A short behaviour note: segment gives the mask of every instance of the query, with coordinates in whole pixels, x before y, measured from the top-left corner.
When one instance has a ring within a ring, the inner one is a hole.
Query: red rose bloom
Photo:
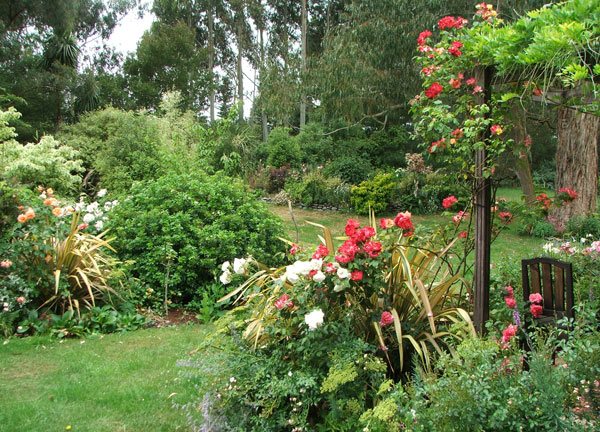
[[[463,130],[460,128],[458,128],[451,132],[451,135],[457,139],[463,138]]]
[[[461,231],[458,235],[459,238],[463,239],[467,238],[468,233],[465,231]]]
[[[578,193],[571,189],[564,187],[558,190],[558,194],[561,195],[560,198],[565,201],[569,201],[569,202],[574,200],[579,197]]]
[[[394,220],[395,225],[402,229],[406,231],[410,231],[414,230],[414,227],[412,223],[411,218],[412,217],[411,213],[407,211],[408,212],[402,212],[398,213]]]
[[[425,95],[430,99],[436,98],[443,91],[443,87],[437,82],[435,82],[425,91]]]
[[[284,294],[275,302],[275,306],[277,309],[281,309],[285,307],[289,308],[293,307],[293,301],[289,300],[290,298],[289,294]]]
[[[374,228],[370,226],[367,226],[357,231],[353,239],[354,239],[355,242],[363,242],[369,239],[374,236],[375,236],[376,233]]]
[[[356,230],[360,227],[360,222],[357,220],[353,220],[349,219],[345,228],[345,234],[350,237],[352,237],[356,234]]]
[[[362,271],[357,270],[353,270],[349,278],[354,281],[362,280],[363,276],[363,275]]]
[[[502,223],[506,225],[511,224],[509,223],[513,222],[513,217],[511,213],[509,212],[500,212],[498,215]]]
[[[430,31],[426,30],[419,34],[417,42],[420,46],[425,44],[426,39],[433,34]]]
[[[432,143],[431,144],[429,148],[429,153],[433,153],[438,147],[441,148],[445,148],[445,143],[446,139],[444,138],[441,139]]]
[[[455,28],[457,29],[461,29],[466,21],[464,18],[460,17],[456,18],[452,16],[448,16],[443,18],[438,22],[438,26],[440,30]]]
[[[448,49],[449,53],[457,57],[461,55],[462,53],[460,50],[461,47],[463,47],[463,45],[462,43],[458,41],[455,41],[451,44],[453,45]]]
[[[476,84],[476,79],[474,78],[470,78],[466,80],[466,84],[472,86]]]
[[[298,252],[299,248],[297,244],[294,243],[290,249],[290,254],[293,255]]]
[[[457,89],[461,87],[461,80],[456,78],[451,78],[453,79],[450,79],[449,83],[453,88]]]
[[[506,286],[502,289],[506,291],[507,295],[512,296],[514,295],[514,288],[511,286]]]
[[[345,241],[345,242],[338,250],[338,254],[335,258],[338,262],[343,263],[347,263],[353,261],[355,257],[356,253],[358,253],[360,249],[355,243],[352,239],[350,239]]]
[[[329,255],[329,251],[325,245],[321,244],[320,244],[317,249],[315,253],[313,254],[312,258],[317,260],[326,256]]]
[[[536,304],[532,304],[530,307],[530,311],[533,316],[537,319],[543,312],[543,307],[540,305]]]
[[[454,196],[449,196],[443,200],[442,204],[445,209],[447,209],[451,207],[457,202],[458,202],[457,198]]]
[[[363,248],[364,252],[368,254],[371,258],[375,258],[376,257],[381,253],[382,247],[381,243],[377,242],[369,241],[364,244]]]
[[[381,326],[379,327],[384,327],[392,323],[393,323],[394,319],[393,315],[390,312],[386,311],[382,313],[379,324]]]

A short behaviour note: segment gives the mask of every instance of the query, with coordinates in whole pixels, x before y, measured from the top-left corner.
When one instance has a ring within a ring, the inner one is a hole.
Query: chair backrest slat
[[[555,302],[555,309],[558,311],[565,311],[564,290],[564,286],[565,282],[564,277],[564,269],[558,266],[555,266],[554,269],[555,274],[554,275]]]
[[[544,302],[544,309],[554,309],[553,281],[552,280],[552,267],[550,263],[544,262],[541,264],[542,268],[542,286]]]
[[[540,276],[539,265],[537,262],[533,264],[529,265],[531,277],[531,293],[541,293],[541,283]]]

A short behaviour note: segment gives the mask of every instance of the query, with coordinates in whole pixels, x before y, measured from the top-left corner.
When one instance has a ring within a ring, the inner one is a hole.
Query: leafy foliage
[[[244,186],[221,174],[210,176],[199,172],[187,174],[169,174],[158,179],[135,184],[131,189],[129,198],[125,200],[114,210],[110,222],[110,228],[116,237],[114,245],[121,259],[130,262],[128,273],[139,280],[139,285],[132,288],[137,304],[155,307],[164,300],[164,287],[168,286],[168,300],[178,304],[186,304],[193,299],[202,300],[204,287],[212,282],[218,264],[231,256],[248,254],[265,259],[278,256],[281,244],[272,240],[282,233],[281,225],[267,210],[262,203],[256,201]],[[168,265],[170,270],[166,278]]]
[[[391,201],[393,192],[395,187],[396,179],[392,173],[386,174],[378,174],[371,180],[361,182],[360,185],[352,187],[350,199],[353,206],[357,213],[365,215],[370,213],[371,211],[378,214],[386,210]]]

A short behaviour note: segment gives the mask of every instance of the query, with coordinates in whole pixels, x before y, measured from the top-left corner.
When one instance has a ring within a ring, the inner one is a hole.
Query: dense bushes
[[[83,156],[85,165],[88,172],[93,171],[98,175],[101,186],[117,193],[127,191],[133,182],[158,177],[164,170],[161,161],[160,142],[159,131],[157,121],[150,116],[131,112],[126,112],[110,108],[84,115],[79,122],[66,128],[61,137],[71,146],[79,150]]]
[[[164,288],[168,287],[168,301],[178,304],[186,304],[193,300],[201,300],[204,286],[212,282],[221,263],[230,257],[251,254],[259,259],[276,260],[281,247],[277,237],[282,234],[281,224],[268,211],[262,203],[257,202],[242,184],[220,174],[214,176],[198,173],[182,175],[170,174],[157,180],[142,182],[133,186],[129,192],[130,196],[115,209],[110,221],[111,231],[116,237],[114,245],[123,261],[133,261],[128,268],[128,273],[139,280],[139,285],[132,287],[132,294],[140,304],[156,307],[164,301]]]
[[[393,191],[395,184],[395,176],[392,174],[379,174],[371,180],[362,182],[351,189],[351,201],[357,213],[366,215],[372,210],[375,214],[379,214],[386,210],[391,201]]]

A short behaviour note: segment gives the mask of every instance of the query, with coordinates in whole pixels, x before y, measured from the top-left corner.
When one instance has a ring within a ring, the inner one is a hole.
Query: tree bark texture
[[[208,57],[210,78],[209,101],[209,106],[210,118],[211,124],[215,119],[215,89],[214,76],[215,56],[214,15],[214,11],[211,6],[208,15]]]
[[[600,117],[588,113],[584,113],[562,106],[558,111],[558,140],[556,156],[556,174],[555,187],[557,191],[564,187],[574,189],[580,196],[569,204],[559,207],[555,207],[551,215],[551,221],[559,229],[564,228],[571,217],[596,212],[598,185],[598,136],[600,121]]]
[[[302,57],[302,75],[306,74],[307,56],[307,0],[302,0],[301,31]],[[306,121],[306,94],[304,86],[302,84],[301,95],[300,118],[300,126],[301,128],[305,125]]]
[[[242,124],[244,119],[243,100],[244,95],[243,92],[243,77],[242,60],[243,40],[242,42],[243,34],[242,24],[239,20],[236,27],[238,45],[237,62],[238,89],[239,118],[239,123]]]
[[[528,138],[528,135],[525,120],[525,113],[518,104],[514,104],[511,108],[512,119],[514,124],[513,137],[516,147],[522,150],[519,156],[515,157],[515,165],[513,169],[519,180],[526,204],[531,206],[536,202],[536,198],[531,169],[527,152],[524,144]]]

